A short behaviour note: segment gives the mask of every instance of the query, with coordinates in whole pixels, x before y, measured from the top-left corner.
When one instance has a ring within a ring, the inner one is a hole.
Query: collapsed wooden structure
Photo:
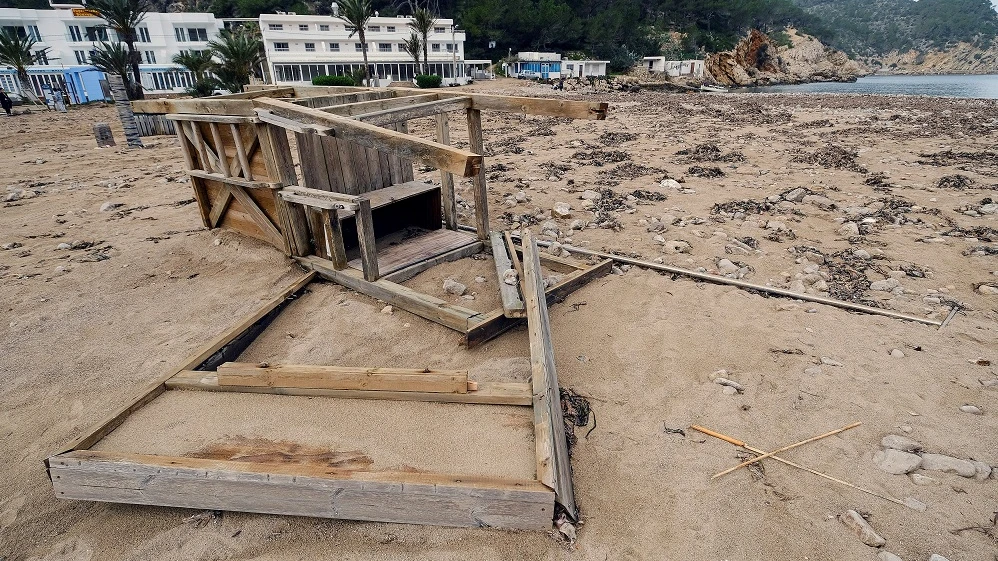
[[[319,87],[269,88],[209,99],[144,101],[133,104],[139,113],[162,114],[173,120],[204,226],[232,229],[275,246],[310,271],[305,277],[221,336],[46,463],[57,495],[61,498],[339,518],[448,525],[548,529],[558,507],[573,521],[577,513],[546,305],[610,270],[610,260],[587,265],[541,253],[528,234],[519,247],[509,235],[490,231],[481,121],[481,110],[602,120],[607,104],[418,90]],[[96,451],[91,448],[140,408],[170,390],[223,391],[331,397],[531,406],[534,416],[536,479],[516,481],[452,474],[369,471]],[[437,372],[298,365],[257,365],[234,362],[281,310],[319,276],[460,332],[470,348],[526,320],[530,339],[531,383],[487,383],[468,380],[466,372]],[[494,256],[503,306],[485,314],[406,288],[401,282],[439,263],[476,254],[489,246]],[[473,179],[474,224],[462,227],[458,222],[454,176]],[[470,151],[450,146],[450,113],[463,112],[468,127]],[[423,117],[436,119],[436,140],[426,140],[407,134],[407,121]],[[440,186],[413,180],[413,161],[441,170]],[[542,265],[563,275],[545,289]],[[288,134],[293,132],[301,171],[296,170]]]

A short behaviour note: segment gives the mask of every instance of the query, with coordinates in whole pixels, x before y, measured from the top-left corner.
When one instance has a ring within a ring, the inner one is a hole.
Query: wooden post
[[[481,111],[476,109],[467,109],[467,118],[469,133],[470,149],[475,153],[483,156],[483,161],[478,173],[473,178],[474,185],[473,190],[475,205],[475,222],[476,232],[480,240],[487,241],[489,236],[488,194],[485,177],[484,150],[483,136],[481,120]]]
[[[253,181],[253,177],[250,164],[247,157],[246,148],[243,143],[238,125],[234,123],[229,124],[231,134],[234,142],[239,165],[242,171],[242,177],[249,181]]]
[[[136,122],[135,116],[129,101],[127,92],[121,77],[112,73],[107,74],[108,81],[118,114],[122,123],[128,147],[133,147],[140,148],[144,147]]]
[[[324,227],[325,242],[330,259],[333,263],[335,269],[340,270],[344,269],[347,265],[346,252],[340,223],[336,209],[322,209],[321,214]]]
[[[264,123],[256,124],[260,150],[266,166],[268,176],[272,182],[279,183],[285,186],[298,184],[286,131],[282,128]],[[313,251],[309,239],[308,224],[304,209],[300,205],[290,204],[279,197],[275,197],[275,206],[282,228],[288,254],[298,257],[309,255]]]
[[[441,171],[441,187],[443,203],[443,209],[444,221],[446,228],[453,230],[457,230],[458,226],[455,192],[453,174],[446,171]],[[438,113],[436,116],[437,138],[438,143],[449,145],[450,141],[449,121],[447,113]]]
[[[369,198],[363,197],[358,200],[358,207],[355,216],[361,260],[365,280],[372,282],[376,281],[380,277],[371,206]]]

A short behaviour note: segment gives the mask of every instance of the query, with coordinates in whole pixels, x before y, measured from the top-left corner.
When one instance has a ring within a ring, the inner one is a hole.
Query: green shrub
[[[186,93],[194,97],[207,97],[213,95],[214,90],[222,88],[220,83],[217,79],[207,76],[196,82],[195,81],[192,87],[186,89]]]
[[[317,76],[312,79],[312,84],[318,86],[355,86],[357,85],[353,78],[349,76],[335,76],[324,75],[320,76]]]
[[[416,82],[419,88],[439,88],[441,84],[441,77],[437,75],[416,75]]]

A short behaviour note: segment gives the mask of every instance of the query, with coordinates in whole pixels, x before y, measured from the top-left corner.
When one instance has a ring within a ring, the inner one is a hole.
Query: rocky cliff
[[[706,71],[720,84],[731,86],[745,86],[787,84],[822,81],[853,81],[858,77],[869,73],[865,66],[851,59],[842,52],[825,46],[816,38],[800,34],[791,29],[787,31],[791,45],[779,45],[764,33],[754,30],[732,50],[709,55],[706,60]]]
[[[878,73],[909,74],[998,74],[998,40],[994,40],[986,50],[969,43],[959,43],[946,50],[932,50],[924,53],[914,50],[903,52],[894,51],[882,56],[868,59],[867,64]]]

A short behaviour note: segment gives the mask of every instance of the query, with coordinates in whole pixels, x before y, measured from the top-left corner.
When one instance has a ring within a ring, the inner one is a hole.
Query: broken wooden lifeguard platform
[[[264,307],[234,327],[46,463],[57,495],[62,498],[396,522],[542,529],[550,527],[556,504],[573,520],[577,515],[558,385],[547,319],[547,305],[611,269],[608,259],[591,265],[540,253],[528,234],[518,247],[510,236],[490,231],[481,116],[483,110],[586,119],[605,119],[607,104],[426,90],[325,87],[256,88],[246,93],[202,99],[140,101],[133,104],[136,112],[166,115],[174,123],[202,220],[207,228],[227,228],[272,244],[311,272]],[[99,451],[91,449],[137,410],[168,391],[180,389],[320,396],[343,399],[382,399],[532,406],[535,420],[536,480],[513,481],[449,474],[349,470]],[[234,362],[270,321],[318,276],[461,332],[469,348],[527,320],[531,351],[531,383],[476,383],[460,373],[312,366],[243,364]],[[460,307],[399,284],[434,265],[478,253],[490,246],[496,260],[504,306],[486,313]],[[459,225],[453,177],[473,179],[474,225]],[[452,113],[462,113],[468,128],[470,151],[449,145]],[[424,116],[436,119],[436,140],[426,140],[407,133],[407,122]],[[440,185],[414,181],[413,162],[441,170]],[[557,283],[544,288],[541,265],[564,274]],[[507,269],[517,270],[519,281],[510,286],[501,280]],[[301,172],[296,169],[288,133],[293,133]]]

